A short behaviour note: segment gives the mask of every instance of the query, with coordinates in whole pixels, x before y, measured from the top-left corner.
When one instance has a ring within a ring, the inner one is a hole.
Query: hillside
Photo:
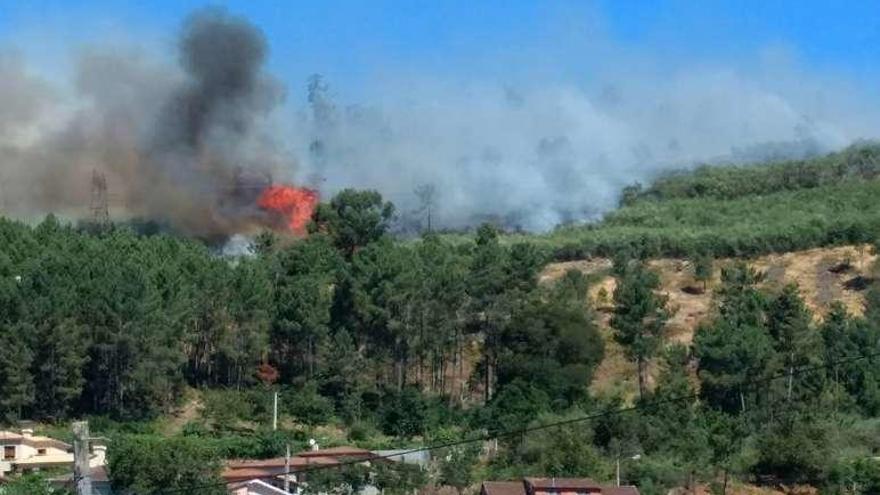
[[[547,248],[556,262],[547,265],[541,275],[542,283],[551,282],[572,268],[599,280],[590,288],[590,303],[599,310],[599,323],[606,341],[606,355],[590,386],[600,396],[619,392],[630,398],[636,393],[634,364],[625,359],[608,326],[615,280],[609,273],[613,256],[624,254],[649,258],[648,267],[657,272],[673,313],[665,328],[668,342],[690,343],[696,328],[711,315],[713,288],[718,282],[720,268],[737,259],[747,259],[749,265],[765,274],[763,289],[775,290],[794,282],[815,318],[821,318],[834,300],[843,303],[851,314],[860,315],[863,310],[863,292],[876,259],[866,242],[873,241],[880,226],[880,209],[877,204],[880,191],[880,147],[871,143],[855,145],[837,153],[805,160],[726,166],[702,166],[693,170],[670,172],[644,187],[638,184],[624,189],[620,206],[594,225],[563,227],[547,235],[529,237],[508,236],[507,241],[514,243],[529,240]],[[700,253],[715,256],[714,277],[704,292],[695,280],[691,259]]]
[[[613,480],[614,462],[625,441],[644,457],[624,475],[652,495],[692,483],[712,484],[724,468],[740,486],[778,487],[795,465],[797,483],[823,487],[844,486],[850,478],[869,479],[873,471],[843,476],[880,447],[874,440],[880,430],[880,368],[873,361],[821,373],[820,380],[791,379],[790,392],[758,380],[796,365],[872,352],[880,341],[876,318],[862,318],[863,309],[878,312],[880,297],[872,284],[880,183],[870,173],[824,173],[873,164],[874,148],[864,147],[798,164],[699,169],[662,178],[645,189],[628,188],[623,206],[594,226],[565,228],[548,235],[505,235],[485,224],[472,237],[427,235],[415,242],[390,236],[393,206],[374,191],[347,190],[318,208],[316,233],[303,239],[261,235],[253,256],[225,259],[194,239],[142,234],[117,225],[70,226],[50,216],[36,227],[0,219],[0,363],[0,422],[31,420],[60,428],[75,417],[92,417],[93,431],[114,438],[111,455],[134,456],[143,442],[149,449],[187,447],[210,459],[277,458],[289,442],[304,447],[311,437],[325,446],[400,448],[494,434],[502,436],[494,456],[482,459],[477,448],[438,457],[441,472],[461,460],[464,487],[479,479],[508,479],[524,472]],[[640,370],[643,400],[657,395],[695,400],[640,410],[617,423],[597,419],[587,428],[568,422],[600,410],[616,410],[637,398]],[[501,434],[556,421],[567,424],[513,439]],[[766,397],[791,397],[803,408],[776,408]],[[711,262],[705,287],[696,278],[697,259]],[[272,429],[273,390],[279,391],[278,431]],[[623,335],[624,348],[611,335],[612,312]],[[796,415],[797,430],[786,429],[782,409]],[[627,288],[616,312],[613,299],[617,283]],[[741,260],[763,274],[761,278],[738,268]],[[849,311],[825,316],[837,300]],[[694,344],[664,352],[669,343]],[[713,443],[719,432],[732,440]],[[658,293],[667,297],[667,317]],[[758,178],[776,186],[756,187]],[[716,304],[728,311],[717,319]]]
[[[777,290],[788,284],[796,284],[808,307],[816,318],[821,318],[835,301],[843,303],[851,314],[861,315],[864,308],[864,280],[869,278],[877,257],[867,245],[857,245],[815,249],[760,256],[748,260],[748,264],[766,275],[760,287],[770,290]],[[550,285],[572,268],[598,281],[589,290],[589,303],[598,310],[598,322],[606,341],[606,355],[595,376],[591,387],[594,392],[601,395],[621,391],[630,397],[635,395],[634,365],[625,359],[620,348],[611,337],[611,329],[608,324],[613,307],[611,299],[616,283],[609,273],[612,263],[607,257],[585,260],[551,263],[541,272],[540,281]],[[708,283],[707,290],[700,292],[701,284],[694,279],[693,263],[685,259],[659,258],[648,261],[648,266],[660,275],[662,293],[667,296],[673,313],[666,326],[666,337],[671,342],[690,343],[697,327],[712,314],[713,289],[717,286],[721,268],[735,262],[730,258],[715,259],[713,280]]]
[[[527,241],[543,246],[559,261],[608,256],[622,252],[648,257],[686,257],[698,252],[710,253],[718,257],[751,256],[833,245],[857,244],[871,241],[880,226],[880,212],[876,199],[880,190],[880,146],[873,144],[859,144],[837,153],[802,161],[729,166],[700,167],[691,171],[670,172],[646,187],[637,185],[624,189],[620,208],[609,213],[597,224],[561,227],[548,234],[533,236],[517,234],[506,236],[505,241],[512,243]]]

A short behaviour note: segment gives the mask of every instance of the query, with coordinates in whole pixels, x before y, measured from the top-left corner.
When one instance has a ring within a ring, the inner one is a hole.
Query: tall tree
[[[754,390],[748,389],[751,383],[762,379],[772,374],[775,355],[773,340],[765,327],[765,315],[766,301],[754,286],[758,279],[757,274],[742,264],[722,271],[722,286],[719,292],[720,302],[717,315],[711,323],[700,327],[695,334],[694,345],[695,354],[699,361],[698,374],[701,380],[701,394],[711,406],[730,412],[746,409],[746,395]]]
[[[407,372],[412,346],[415,340],[416,308],[416,281],[420,273],[412,249],[384,239],[369,245],[355,255],[350,266],[356,289],[355,308],[359,326],[353,330],[360,333],[361,342],[366,342],[369,355],[378,359],[390,358],[394,367],[394,380],[399,391],[407,383]]]
[[[83,374],[83,369],[88,360],[87,345],[84,328],[71,319],[66,319],[59,321],[49,321],[38,327],[36,331],[40,344],[36,349],[34,364],[36,370],[35,381],[37,404],[43,416],[54,420],[66,418],[76,405],[82,394],[85,381]]]
[[[878,353],[880,353],[880,329],[877,325],[862,319],[852,318],[847,312],[845,306],[839,303],[835,303],[821,325],[820,332],[824,345],[824,360],[829,364],[826,368],[827,380],[832,384],[832,390],[838,397],[851,398],[866,415],[875,416],[880,412],[880,371]],[[861,356],[868,356],[862,359],[853,359]]]
[[[467,273],[467,257],[436,235],[426,234],[418,245],[415,253],[420,274],[416,283],[415,318],[416,332],[414,344],[418,359],[418,382],[432,391],[449,392],[450,397],[462,402],[465,390],[464,355],[465,338],[464,333]],[[447,369],[453,367],[454,383],[458,385],[457,390],[452,390],[452,385],[447,382]],[[423,371],[427,363],[429,374]]]
[[[387,231],[395,211],[395,207],[392,203],[384,201],[381,195],[375,191],[360,191],[352,189],[345,189],[332,198],[329,203],[319,205],[314,214],[311,230],[323,232],[329,235],[336,247],[344,254],[347,259],[351,259],[357,250],[382,237]]]
[[[647,451],[658,451],[670,456],[680,456],[686,472],[688,488],[693,488],[697,472],[705,466],[710,453],[710,442],[703,420],[700,402],[691,398],[695,390],[691,380],[689,367],[691,357],[687,348],[680,344],[673,344],[665,350],[662,357],[662,366],[655,389],[638,403],[645,408],[643,415],[642,447]]]
[[[803,366],[816,366],[822,363],[822,342],[818,333],[813,330],[811,322],[811,316],[803,301],[796,285],[787,285],[782,291],[770,304],[768,309],[767,324],[769,333],[774,340],[774,346],[781,361],[780,365],[788,374],[786,397],[791,400],[794,391],[794,378],[795,368]],[[809,376],[814,383],[807,384],[804,380],[799,380],[800,384],[809,387],[808,393],[812,395],[817,392],[816,387],[821,387],[823,374],[815,373]]]
[[[20,325],[12,327],[0,327],[0,417],[11,423],[24,418],[25,411],[33,404],[35,399],[34,380],[31,371],[33,360],[33,355],[24,337],[24,333],[32,331],[31,327]]]
[[[362,413],[362,396],[368,385],[367,364],[355,345],[354,341],[346,329],[340,329],[322,345],[320,350],[325,363],[318,375],[321,393],[333,401],[337,410],[343,418],[350,422],[360,420]]]
[[[656,274],[648,270],[640,261],[629,261],[621,270],[622,274],[614,291],[615,310],[610,322],[615,331],[615,338],[624,348],[629,358],[637,364],[638,383],[640,396],[644,396],[647,390],[647,363],[656,353],[662,342],[664,327],[669,315],[666,306],[666,298],[656,293],[659,283],[659,279]]]
[[[325,235],[312,235],[307,239],[279,251],[272,260],[273,270],[275,305],[276,312],[272,326],[272,347],[283,374],[283,378],[287,383],[302,373],[311,378],[318,372],[318,350],[328,336],[334,292],[334,284],[337,274],[342,268],[342,258]]]
[[[487,223],[478,229],[471,257],[470,274],[468,278],[469,313],[472,317],[471,325],[484,339],[481,366],[483,378],[484,398],[487,402],[494,396],[495,377],[498,355],[498,340],[509,313],[510,298],[505,297],[507,286],[507,254],[499,243],[497,229]]]

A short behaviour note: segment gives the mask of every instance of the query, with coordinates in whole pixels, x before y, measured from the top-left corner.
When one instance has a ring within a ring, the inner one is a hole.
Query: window
[[[6,460],[14,460],[15,458],[15,446],[4,446],[4,452],[3,459]]]
[[[37,455],[46,455],[46,449],[44,448],[41,448],[37,449]]]

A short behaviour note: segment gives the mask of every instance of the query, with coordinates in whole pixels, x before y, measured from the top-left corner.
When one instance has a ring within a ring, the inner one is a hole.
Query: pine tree
[[[747,389],[751,383],[772,374],[775,355],[773,340],[765,327],[765,315],[766,301],[754,286],[759,279],[759,275],[744,265],[738,265],[722,271],[722,286],[719,292],[720,300],[717,317],[710,323],[697,329],[694,340],[694,351],[699,363],[698,372],[701,382],[701,394],[711,406],[730,412],[746,409],[746,397],[751,391]]]
[[[824,343],[824,354],[825,362],[834,364],[826,369],[827,380],[833,384],[833,390],[836,396],[854,400],[864,413],[873,416],[880,413],[880,370],[878,363],[879,359],[873,355],[880,353],[880,329],[875,325],[867,321],[850,317],[842,304],[835,303],[819,329]],[[853,360],[853,356],[872,355],[866,359]]]
[[[694,271],[694,278],[703,284],[703,291],[706,291],[708,282],[711,280],[713,272],[713,258],[707,254],[702,254],[693,259]]]
[[[0,327],[0,417],[9,422],[14,422],[25,417],[24,413],[33,403],[35,399],[34,383],[31,368],[34,356],[24,338],[24,334],[31,331],[31,327],[19,325],[15,327]]]
[[[355,345],[354,341],[345,329],[340,329],[322,345],[320,352],[325,365],[318,374],[321,394],[334,401],[336,408],[345,419],[351,422],[359,420],[362,414],[361,406],[362,394],[367,388],[366,368],[367,364]]]
[[[621,271],[622,275],[614,292],[615,312],[611,319],[611,325],[615,330],[615,339],[623,346],[628,357],[636,363],[637,367],[639,391],[640,396],[644,396],[647,391],[647,363],[656,353],[662,342],[665,323],[669,316],[666,306],[666,298],[655,293],[660,284],[656,274],[646,269],[641,262],[629,262]]]
[[[498,232],[492,225],[484,224],[478,230],[471,258],[470,273],[468,280],[469,312],[473,319],[471,324],[484,339],[482,361],[480,365],[483,377],[484,397],[486,402],[490,401],[494,394],[499,346],[498,341],[512,302],[506,295],[507,254],[498,242]]]
[[[39,335],[34,359],[36,394],[36,403],[41,416],[56,420],[66,418],[73,409],[82,394],[85,381],[83,374],[84,365],[88,362],[87,347],[84,329],[74,321],[67,319],[61,321],[47,322],[35,332]]]
[[[280,365],[284,381],[289,383],[301,373],[312,379],[319,371],[318,351],[327,338],[331,323],[331,308],[333,304],[335,276],[342,267],[342,258],[325,235],[312,235],[307,239],[279,251],[272,260],[275,305],[271,333],[271,339],[274,358]],[[340,296],[345,292],[339,291],[336,296]]]
[[[767,324],[768,330],[774,341],[774,347],[781,361],[780,365],[788,374],[786,396],[790,400],[794,392],[794,378],[795,368],[803,366],[815,366],[821,364],[822,352],[822,343],[817,332],[813,330],[811,323],[811,316],[799,293],[797,285],[787,285],[783,290],[770,304],[768,309]],[[813,373],[806,377],[812,382],[804,386],[808,386],[812,395],[817,392],[816,388],[821,387],[821,373]],[[804,384],[805,380],[799,380],[799,384]]]

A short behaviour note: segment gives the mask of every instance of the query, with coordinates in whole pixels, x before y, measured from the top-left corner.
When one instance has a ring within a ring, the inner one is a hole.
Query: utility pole
[[[285,464],[285,470],[284,481],[283,488],[284,486],[284,491],[289,493],[290,467],[290,445],[288,444],[286,445]]]
[[[89,448],[89,428],[87,420],[72,423],[74,438],[74,479],[77,495],[92,495],[92,489],[89,459],[90,455]]]
[[[272,427],[273,431],[277,431],[278,409],[278,393],[276,390],[273,397],[273,422]]]
[[[620,471],[620,457],[619,454],[616,458],[616,487],[620,487],[621,480]]]
[[[619,487],[621,483],[621,453],[619,449],[616,458],[616,486]],[[636,454],[628,457],[628,459],[636,461],[641,458],[641,454]]]

